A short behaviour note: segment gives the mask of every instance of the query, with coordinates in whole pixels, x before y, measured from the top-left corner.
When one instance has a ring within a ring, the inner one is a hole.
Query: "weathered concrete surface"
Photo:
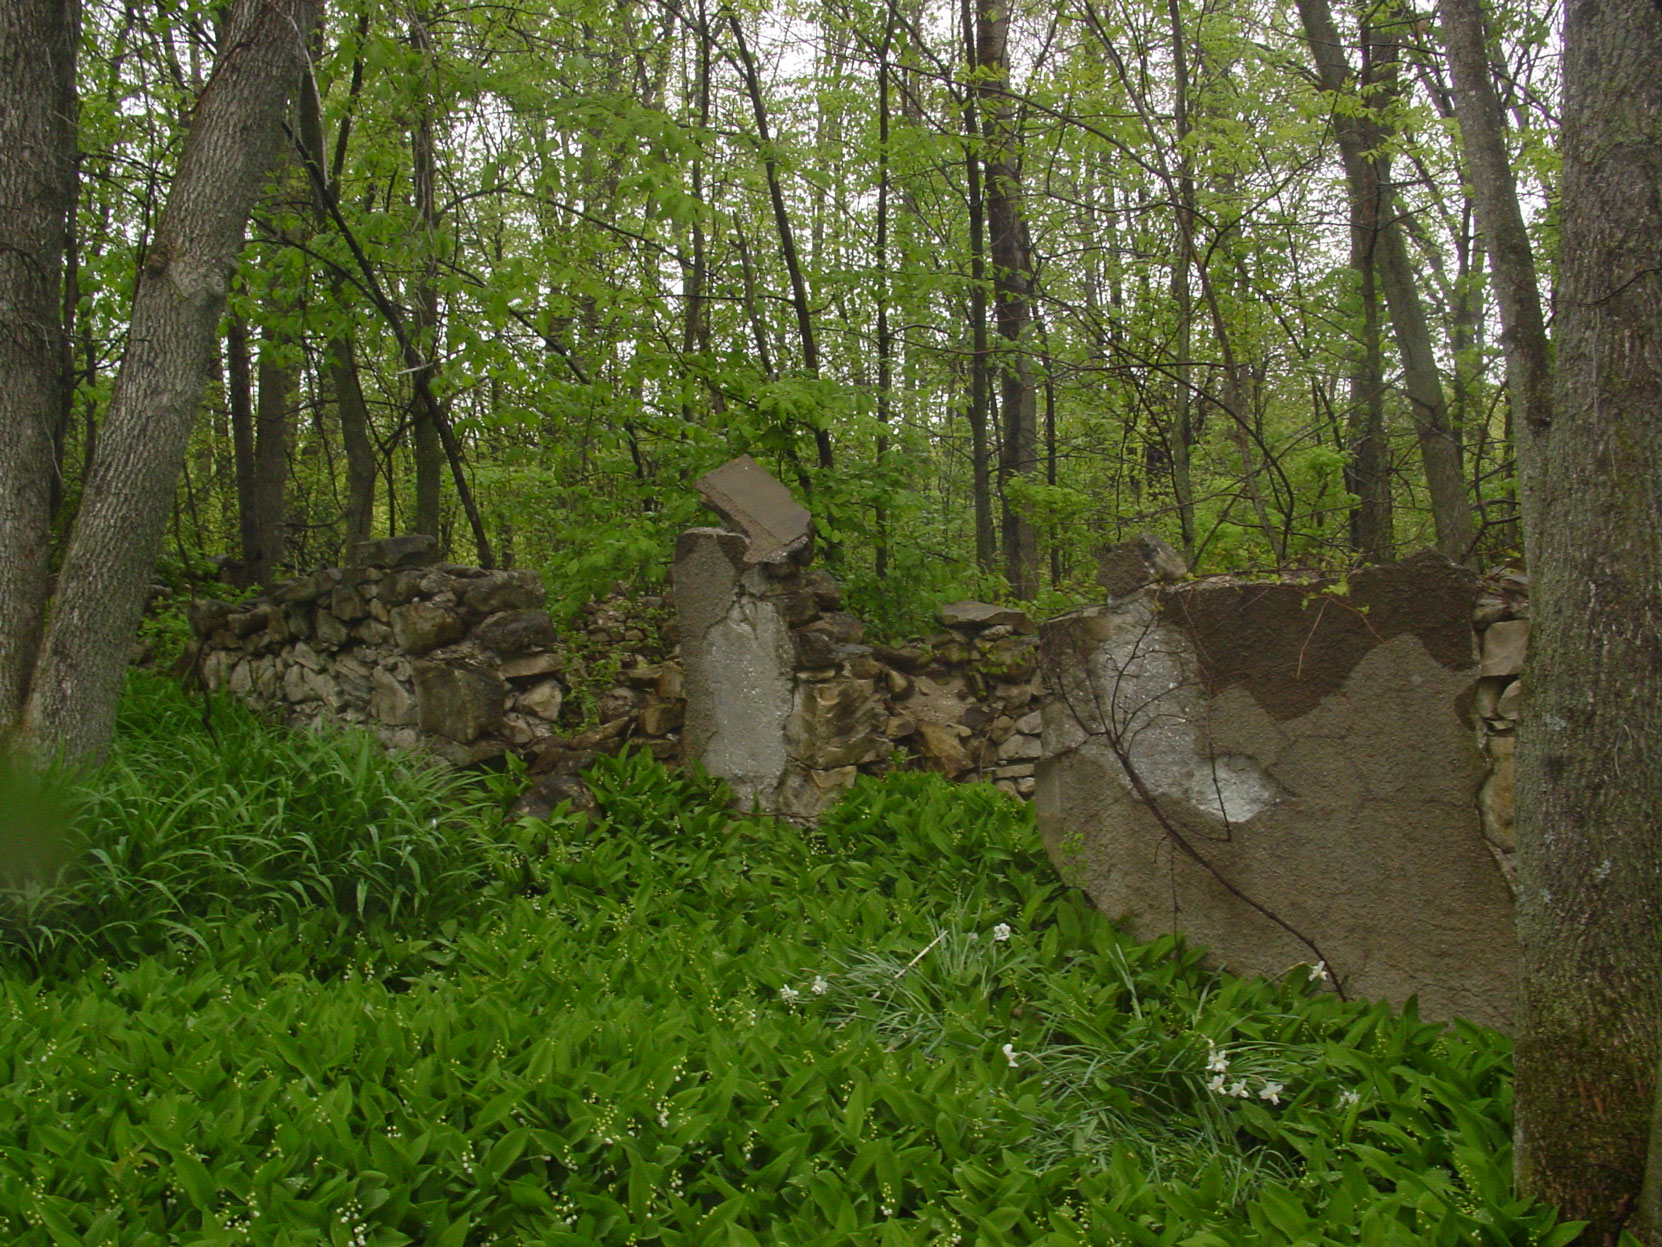
[[[1063,617],[1045,628],[1044,750],[1035,794],[1040,828],[1057,867],[1140,939],[1179,930],[1237,972],[1275,974],[1323,956],[1350,995],[1399,1001],[1417,993],[1425,1015],[1507,1025],[1513,1016],[1516,959],[1510,892],[1481,827],[1476,797],[1487,771],[1470,713],[1477,667],[1472,638],[1473,581],[1450,564],[1421,559],[1354,578],[1343,600],[1311,586],[1235,584],[1187,587],[1191,599],[1173,604],[1170,590]],[[1258,909],[1262,908],[1316,944],[1320,954]]]
[[[703,476],[695,485],[708,504],[735,530],[749,539],[744,558],[751,563],[775,562],[807,551],[812,537],[812,517],[795,499],[788,489],[748,455],[742,455]]]
[[[793,655],[789,628],[777,601],[766,596],[769,586],[762,572],[747,562],[747,538],[724,529],[703,528],[684,531],[677,542],[675,566],[676,601],[682,645],[686,708],[682,739],[683,756],[728,782],[741,805],[754,803],[771,812],[789,761],[786,726],[793,708]]]

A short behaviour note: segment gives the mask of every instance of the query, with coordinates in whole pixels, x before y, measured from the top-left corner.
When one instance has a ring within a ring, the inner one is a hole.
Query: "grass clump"
[[[0,1154],[0,1237],[24,1247],[63,1243],[481,1247],[485,1244],[844,1247],[904,1245],[1564,1244],[1572,1229],[1510,1194],[1510,1050],[1499,1034],[1334,998],[1300,966],[1279,982],[1229,979],[1172,940],[1133,945],[1054,879],[1023,807],[990,789],[908,774],[862,785],[813,833],[729,813],[720,787],[628,757],[595,768],[598,815],[503,826],[485,795],[463,786],[451,818],[410,797],[415,833],[448,838],[404,901],[357,908],[349,870],[328,865],[311,901],[352,926],[345,955],[335,928],[280,906],[261,930],[242,923],[218,887],[171,914],[201,941],[40,977],[19,945],[0,984],[0,1120],[13,1123]],[[380,760],[359,770],[352,742],[292,745],[336,751],[365,791],[324,803],[390,826],[383,789],[434,781]],[[237,822],[272,835],[298,807],[274,780]],[[472,905],[422,899],[452,877],[468,879]],[[165,754],[189,734],[183,723],[149,738]],[[147,746],[130,736],[125,766],[145,775]],[[292,958],[294,948],[338,964],[324,977]]]
[[[269,929],[296,923],[323,927],[315,938],[335,941],[376,925],[430,927],[475,905],[490,874],[492,798],[475,780],[407,758],[390,758],[367,731],[325,736],[273,730],[232,698],[194,706],[169,681],[136,673],[123,702],[110,761],[80,784],[56,784],[55,801],[68,811],[53,867],[13,881],[0,908],[0,944],[13,962],[44,973],[73,969],[98,959],[125,961],[185,944],[211,953],[210,938],[228,924]]]

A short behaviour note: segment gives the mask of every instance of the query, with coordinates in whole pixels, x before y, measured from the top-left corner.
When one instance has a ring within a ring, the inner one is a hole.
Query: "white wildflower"
[[[1228,1088],[1226,1094],[1236,1098],[1248,1098],[1250,1094],[1244,1079],[1240,1079]]]
[[[1347,1109],[1356,1106],[1360,1101],[1360,1097],[1359,1093],[1348,1088],[1339,1095],[1339,1102],[1342,1107]]]
[[[1330,973],[1324,961],[1319,961],[1309,967],[1309,982],[1326,982],[1330,980]]]
[[[829,989],[829,982],[821,975],[816,975],[811,985],[811,991],[816,995],[823,995],[827,993]]]
[[[1221,1075],[1227,1072],[1229,1063],[1227,1054],[1220,1050],[1214,1050],[1207,1063],[1206,1068],[1207,1072]]]
[[[799,997],[800,993],[793,987],[786,985],[779,988],[779,996],[781,1000],[788,1004],[794,1003]]]
[[[1007,923],[999,923],[993,928],[992,937],[996,942],[1007,942],[1012,936],[1012,929]]]
[[[1278,1105],[1280,1101],[1280,1094],[1284,1089],[1283,1084],[1271,1081],[1266,1081],[1264,1086],[1258,1093],[1259,1098],[1273,1105]]]
[[[1226,1094],[1226,1074],[1222,1072],[1218,1072],[1207,1084],[1208,1090],[1216,1094]]]
[[[1014,1068],[1018,1066],[1018,1055],[1014,1048],[1013,1043],[1005,1043],[1002,1047],[1002,1051],[1005,1056],[1010,1067]]]

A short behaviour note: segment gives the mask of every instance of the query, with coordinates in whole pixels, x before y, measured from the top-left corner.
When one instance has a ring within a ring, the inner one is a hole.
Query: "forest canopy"
[[[657,575],[674,531],[697,515],[688,480],[738,452],[755,454],[797,490],[875,615],[896,595],[1008,587],[1021,596],[1090,582],[1094,546],[1142,530],[1164,535],[1201,570],[1349,564],[1435,544],[1458,558],[1501,559],[1519,550],[1513,444],[1495,300],[1466,173],[1449,70],[1435,16],[1409,5],[1206,3],[921,4],[621,5],[560,1],[551,5],[333,5],[316,35],[252,220],[166,535],[177,569],[232,555],[247,579],[338,560],[353,537],[433,530],[458,558],[534,565],[573,600],[614,579]],[[56,529],[65,532],[125,347],[135,279],[223,32],[217,5],[85,6],[77,73],[79,174],[64,301],[68,380],[57,427]],[[1485,49],[1532,248],[1551,257],[1557,61],[1550,6],[1499,4]],[[1408,277],[1426,360],[1408,357],[1390,283]],[[1384,234],[1396,236],[1407,274],[1382,261]],[[1347,179],[1347,135],[1367,176]],[[1427,362],[1439,409],[1423,402]]]

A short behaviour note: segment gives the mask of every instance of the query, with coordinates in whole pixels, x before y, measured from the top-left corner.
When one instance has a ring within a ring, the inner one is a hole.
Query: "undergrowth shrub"
[[[486,1244],[843,1247],[913,1244],[1182,1247],[1567,1243],[1575,1230],[1510,1193],[1510,1048],[1498,1033],[1336,999],[1312,967],[1292,967],[1280,981],[1231,979],[1173,939],[1131,944],[1058,880],[1042,858],[1027,809],[993,790],[914,774],[861,783],[815,832],[730,814],[721,785],[626,756],[591,771],[599,812],[502,826],[474,789],[456,793],[494,881],[472,908],[403,904],[396,923],[362,926],[345,942],[318,923],[211,925],[213,955],[187,948],[46,980],[14,967],[0,988],[0,1236],[12,1243],[482,1247]],[[289,944],[344,956],[332,976],[280,968]],[[260,826],[287,792],[257,788]],[[351,808],[386,823],[385,807],[370,800]]]
[[[390,758],[368,732],[318,734],[272,730],[233,698],[193,704],[172,681],[136,672],[123,701],[110,761],[61,794],[71,811],[59,871],[0,896],[0,952],[39,971],[83,965],[95,957],[123,962],[182,943],[207,950],[220,924],[320,923],[338,938],[373,924],[433,925],[474,905],[490,875],[492,797],[474,779],[408,758]]]

